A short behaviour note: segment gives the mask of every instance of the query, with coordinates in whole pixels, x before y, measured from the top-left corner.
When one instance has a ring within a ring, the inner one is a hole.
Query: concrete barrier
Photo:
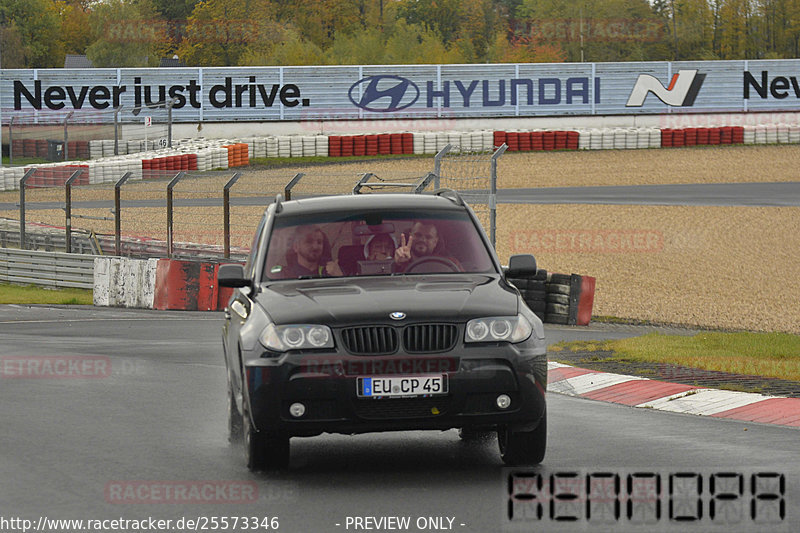
[[[94,277],[93,300],[94,305],[99,306],[138,308],[153,308],[156,267],[158,260],[154,259],[142,260],[113,257],[95,258],[94,267]]]

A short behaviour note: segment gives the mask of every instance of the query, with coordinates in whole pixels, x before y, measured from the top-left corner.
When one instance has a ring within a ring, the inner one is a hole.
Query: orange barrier
[[[217,309],[219,297],[217,289],[216,276],[216,265],[211,263],[165,259],[160,259],[157,264],[153,308],[161,310],[200,310],[205,311]]]

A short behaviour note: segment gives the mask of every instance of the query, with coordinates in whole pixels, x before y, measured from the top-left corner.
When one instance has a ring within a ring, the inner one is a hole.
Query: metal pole
[[[65,243],[65,249],[66,253],[71,253],[71,191],[73,182],[85,171],[82,169],[74,172],[71,176],[65,183],[65,234],[66,238]]]
[[[491,186],[489,202],[490,214],[490,238],[492,246],[496,249],[496,213],[497,177],[497,162],[500,156],[504,154],[508,147],[505,143],[497,148],[497,149],[491,158],[491,174],[490,178]]]
[[[171,259],[173,252],[173,188],[184,176],[186,172],[180,172],[167,184],[167,257]]]
[[[68,120],[73,116],[74,112],[70,111],[67,115],[64,120],[64,144],[62,154],[62,160],[67,161],[68,159]]]
[[[12,116],[9,123],[9,166],[13,166],[13,124],[15,117]]]
[[[126,172],[122,177],[122,178],[115,183],[114,202],[115,205],[114,210],[115,236],[115,255],[120,257],[121,253],[121,207],[120,190],[122,185],[132,176],[132,172]]]
[[[434,181],[434,190],[438,190],[440,186],[441,162],[443,157],[451,150],[452,146],[451,144],[447,144],[441,151],[436,154],[434,161],[434,172],[435,176]]]
[[[166,101],[166,105],[168,113],[168,147],[172,149],[172,108],[176,99]]]
[[[25,220],[25,189],[28,178],[34,175],[37,169],[33,168],[26,172],[20,181],[20,233],[20,249],[26,249]]]
[[[223,209],[224,241],[224,257],[229,259],[230,255],[230,189],[240,177],[243,173],[237,172],[232,177],[225,185],[223,189]]]
[[[114,154],[119,156],[119,122],[118,117],[119,113],[123,106],[120,106],[114,109]]]
[[[284,192],[285,200],[287,201],[291,200],[291,191],[293,188],[301,179],[305,174],[303,173],[297,173],[290,181],[285,187]]]

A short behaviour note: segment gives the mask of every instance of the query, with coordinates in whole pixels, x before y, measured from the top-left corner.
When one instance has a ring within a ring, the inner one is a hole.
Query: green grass
[[[23,286],[4,283],[0,283],[0,304],[45,304],[68,305],[92,305],[93,301],[93,295],[92,290],[86,289],[65,288],[63,289],[53,289],[30,285]]]
[[[550,351],[612,351],[612,360],[676,364],[692,368],[800,381],[800,336],[785,333],[709,332],[692,336],[666,335],[655,333],[620,340],[596,341],[562,342],[550,347]]]
[[[24,166],[33,164],[46,163],[50,162],[46,158],[30,157],[21,157],[17,156],[13,158],[13,166]],[[8,156],[3,156],[2,161],[4,166],[10,166],[10,160]]]

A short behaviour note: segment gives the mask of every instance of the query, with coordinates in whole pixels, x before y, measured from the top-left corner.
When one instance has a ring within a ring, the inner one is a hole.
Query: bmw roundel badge
[[[390,318],[394,320],[402,320],[406,318],[406,314],[402,312],[396,311],[397,312],[393,312],[390,314]]]

